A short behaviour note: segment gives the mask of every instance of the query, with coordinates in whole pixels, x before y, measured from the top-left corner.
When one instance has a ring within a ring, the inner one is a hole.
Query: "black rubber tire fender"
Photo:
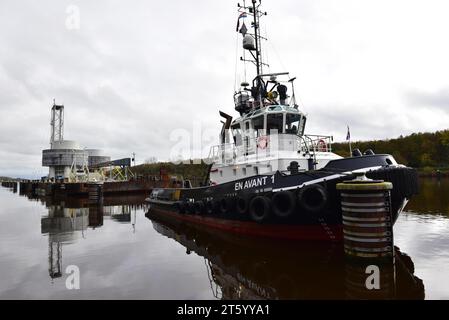
[[[296,201],[295,196],[292,192],[288,191],[279,191],[274,194],[271,200],[273,213],[277,216],[281,218],[286,218],[290,216],[295,212],[296,206]]]
[[[245,215],[248,212],[251,199],[249,195],[241,195],[236,198],[236,204],[235,202],[236,207],[236,211],[241,215]]]
[[[236,198],[234,197],[228,197],[227,199],[226,197],[228,212],[230,212],[235,211],[236,207]]]
[[[218,208],[220,213],[224,214],[228,212],[228,203],[226,198],[223,198],[219,200]]]
[[[329,196],[327,190],[322,186],[318,184],[312,184],[304,187],[299,190],[298,195],[298,204],[301,208],[307,212],[312,213],[317,213],[323,211],[326,207],[328,203]]]
[[[203,201],[201,200],[197,201],[195,201],[194,205],[195,209],[195,213],[199,215],[203,214],[205,211],[205,206]]]
[[[185,202],[181,201],[179,201],[175,203],[175,208],[176,208],[178,213],[181,214],[185,214],[186,210],[186,206]]]
[[[223,214],[232,212],[235,208],[235,198],[231,197],[225,197],[220,200],[219,207],[220,212],[223,213]]]
[[[251,201],[249,207],[249,212],[252,219],[256,222],[261,223],[267,221],[271,216],[271,199],[265,196],[255,196]]]
[[[217,208],[217,202],[213,199],[206,202],[205,209],[206,213],[211,215],[215,213]]]
[[[190,214],[195,214],[195,204],[192,202],[188,202],[187,205],[187,211],[185,212],[188,212]]]

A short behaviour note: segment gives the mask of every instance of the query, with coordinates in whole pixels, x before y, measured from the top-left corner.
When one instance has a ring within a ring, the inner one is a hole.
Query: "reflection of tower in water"
[[[49,274],[52,279],[61,277],[63,272],[62,257],[62,251],[63,245],[74,243],[80,236],[84,237],[84,233],[89,224],[89,208],[66,208],[62,205],[51,205],[48,209],[48,216],[41,219],[41,234],[48,234],[49,249],[48,253],[49,265]]]
[[[84,232],[89,223],[89,208],[64,208],[59,206],[49,207],[49,216],[42,219],[41,223],[42,227],[42,233],[49,233],[49,273],[51,278],[57,278],[62,276],[62,249],[63,245],[74,243],[80,236],[84,237]]]
[[[123,205],[115,205],[125,200],[118,197],[114,197],[113,205],[104,206],[103,197],[98,199],[74,198],[65,198],[64,200],[46,199],[40,199],[47,205],[49,215],[41,218],[41,233],[48,235],[48,250],[49,274],[52,279],[60,278],[64,272],[62,260],[63,245],[71,244],[77,241],[80,237],[85,238],[87,228],[95,229],[104,225],[104,216],[108,216],[114,221],[121,223],[131,223],[133,232],[135,231],[136,217],[136,213],[140,206],[131,204]],[[132,199],[128,202],[132,203],[136,200]]]
[[[49,254],[48,252],[49,260],[49,274],[52,279],[61,277],[62,275],[62,244],[59,242],[55,242],[49,241]]]

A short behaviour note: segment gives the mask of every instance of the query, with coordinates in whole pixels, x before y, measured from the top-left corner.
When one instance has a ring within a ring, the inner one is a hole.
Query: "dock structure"
[[[116,169],[122,172],[122,177],[115,177],[116,179],[84,181],[72,182],[67,179],[56,181],[44,178],[40,180],[14,179],[4,180],[0,181],[2,187],[9,188],[20,194],[37,198],[42,197],[71,198],[71,197],[88,199],[95,188],[92,186],[99,186],[98,195],[99,198],[106,197],[113,197],[141,195],[149,195],[154,188],[170,188],[179,187],[179,182],[177,178],[169,175],[162,169],[159,175],[141,176],[135,176],[127,167],[126,171],[122,166]],[[114,166],[126,164],[126,159],[121,159],[107,162],[101,165]],[[95,166],[100,166],[100,163]]]
[[[18,182],[16,181],[1,181],[1,186],[3,187],[12,189],[13,192],[16,193],[18,189]]]
[[[88,182],[76,182],[72,183],[56,182],[24,181],[20,182],[19,185],[20,194],[31,194],[36,196],[53,197],[84,197],[88,198],[93,197],[94,188],[97,193],[96,197],[101,197],[104,195],[115,195],[139,193],[149,194],[155,188],[163,187],[167,185],[167,181],[146,179],[134,179],[126,181],[115,181],[98,183]],[[1,185],[9,188],[9,184],[5,182]],[[97,186],[98,190],[95,188],[92,186]]]
[[[0,182],[3,187],[10,188],[22,195],[34,197],[73,197],[86,198],[92,201],[101,201],[106,196],[116,196],[134,194],[145,194],[149,195],[154,188],[163,188],[174,187],[170,176],[162,169],[158,175],[144,177],[136,177],[131,170],[131,158],[112,160],[110,156],[105,156],[100,149],[86,149],[77,142],[72,140],[66,140],[64,134],[64,105],[54,102],[51,109],[50,134],[50,148],[42,150],[42,166],[48,167],[48,175],[38,180],[5,179]]]
[[[2,181],[1,183],[2,187],[8,188],[12,188],[17,185],[17,182],[6,181]]]
[[[10,189],[14,192],[19,192],[19,194],[37,198],[41,197],[70,198],[83,198],[87,199],[94,198],[101,202],[103,197],[108,197],[112,198],[122,196],[149,195],[154,188],[168,188],[173,186],[173,182],[168,175],[164,174],[154,176],[140,177],[131,176],[128,180],[96,181],[72,182],[65,180],[59,180],[55,181],[46,179],[37,180],[15,179],[5,179],[0,181],[2,187]],[[108,161],[108,166],[116,163],[113,161]],[[120,163],[127,162],[120,159]]]

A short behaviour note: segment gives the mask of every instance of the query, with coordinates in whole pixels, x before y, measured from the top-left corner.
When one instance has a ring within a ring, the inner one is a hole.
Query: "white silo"
[[[50,149],[43,150],[42,157],[42,165],[50,168],[48,178],[53,179],[69,179],[72,177],[76,177],[77,172],[87,168],[88,154],[76,141],[64,140],[64,105],[56,105],[54,102],[51,112],[51,128]]]
[[[88,155],[88,164],[89,168],[92,167],[96,166],[103,163],[110,162],[112,157],[104,155],[103,150],[97,149],[86,149],[86,151]]]

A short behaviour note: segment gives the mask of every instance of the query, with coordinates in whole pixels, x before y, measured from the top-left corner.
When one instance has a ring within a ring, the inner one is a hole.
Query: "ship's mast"
[[[239,3],[238,5],[240,14],[239,19],[244,15],[245,18],[247,14],[254,16],[251,25],[254,30],[254,34],[248,33],[244,22],[240,31],[237,27],[238,32],[242,33],[244,40],[244,49],[249,51],[251,55],[254,60],[247,60],[242,57],[241,56],[241,60],[245,62],[251,62],[255,64],[256,68],[256,78],[262,74],[262,69],[264,64],[262,60],[262,54],[261,41],[262,37],[260,34],[260,26],[259,22],[262,15],[267,15],[267,13],[259,11],[259,7],[261,4],[261,0],[251,0],[252,4],[247,6],[244,0],[242,7]]]
[[[238,4],[238,10],[239,14],[236,31],[242,34],[243,38],[243,55],[239,59],[244,62],[245,80],[241,84],[241,89],[234,94],[235,109],[242,115],[247,113],[251,110],[257,108],[261,108],[268,102],[274,103],[278,95],[284,104],[287,98],[285,85],[281,85],[276,79],[277,76],[287,74],[286,72],[280,73],[264,74],[263,67],[269,65],[263,62],[262,55],[262,49],[261,42],[268,39],[261,36],[260,27],[260,18],[268,14],[260,9],[262,0],[250,0],[252,4],[246,5],[246,0],[243,0],[243,5]],[[253,63],[256,67],[256,75],[251,84],[246,81],[246,62]],[[241,19],[247,18],[249,14],[252,16],[251,27],[254,30],[248,31],[244,21],[241,25]],[[244,52],[249,52],[252,58],[247,59]],[[275,92],[277,88],[281,88],[279,92]]]
[[[255,45],[256,49],[255,58],[257,73],[257,77],[259,77],[262,72],[261,57],[261,50],[259,34],[259,20],[258,11],[256,7],[256,0],[252,0],[253,21],[254,32],[255,40]]]
[[[254,60],[248,59],[241,57],[242,62],[252,62],[256,67],[256,76],[253,81],[253,85],[250,91],[254,101],[262,103],[266,90],[265,85],[261,77],[263,73],[262,69],[264,64],[262,60],[261,47],[261,41],[262,37],[260,34],[260,24],[259,26],[260,17],[267,14],[266,12],[261,12],[259,8],[261,4],[261,0],[251,0],[251,5],[246,5],[245,0],[242,7],[239,3],[238,5],[240,14],[237,26],[237,31],[243,34],[243,48],[249,52]],[[253,34],[246,31],[248,31],[243,21],[242,26],[239,31],[240,18],[244,18],[248,14],[252,15],[253,19],[250,26],[254,29]]]

